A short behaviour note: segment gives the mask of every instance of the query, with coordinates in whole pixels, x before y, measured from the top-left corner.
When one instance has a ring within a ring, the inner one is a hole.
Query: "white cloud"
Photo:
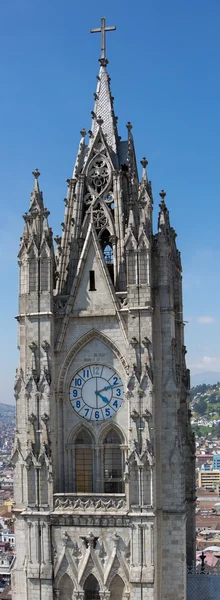
[[[199,316],[197,320],[199,324],[206,325],[212,324],[216,321],[215,320],[213,317],[209,316]]]
[[[220,356],[215,357],[204,355],[198,362],[193,360],[188,363],[187,363],[189,367],[192,372],[205,371],[220,371]]]

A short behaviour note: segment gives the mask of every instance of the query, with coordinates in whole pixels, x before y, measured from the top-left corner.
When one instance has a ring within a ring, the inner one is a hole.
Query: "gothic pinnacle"
[[[143,168],[142,171],[142,180],[143,180],[147,181],[146,166],[147,168],[148,162],[146,158],[147,157],[143,157],[143,158],[140,162]]]
[[[163,202],[164,202],[164,200],[166,196],[166,192],[162,189],[160,193],[159,194]]]
[[[32,173],[34,177],[35,181],[34,182],[34,191],[38,192],[39,193],[40,191],[39,186],[38,179],[40,175],[40,173],[37,167]]]

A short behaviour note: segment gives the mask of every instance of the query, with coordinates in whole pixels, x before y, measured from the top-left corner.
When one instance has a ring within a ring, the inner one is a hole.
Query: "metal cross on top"
[[[107,31],[111,31],[116,30],[116,26],[106,27],[105,26],[105,17],[102,17],[101,20],[101,28],[97,28],[93,29],[90,30],[91,33],[101,33],[101,58],[106,58],[106,49],[105,32]]]

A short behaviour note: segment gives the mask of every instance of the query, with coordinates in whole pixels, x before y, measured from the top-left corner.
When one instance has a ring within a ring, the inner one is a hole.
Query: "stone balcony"
[[[56,493],[54,496],[54,512],[58,513],[97,514],[116,514],[127,514],[128,510],[125,494],[114,494],[82,493]]]

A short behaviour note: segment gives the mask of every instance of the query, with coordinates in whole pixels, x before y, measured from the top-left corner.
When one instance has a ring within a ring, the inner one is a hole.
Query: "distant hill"
[[[4,413],[8,413],[15,414],[15,405],[12,405],[4,403],[0,403],[0,414]]]
[[[204,383],[206,384],[210,384],[212,385],[219,381],[220,381],[220,372],[208,371],[210,372],[207,372],[199,373],[190,377],[191,384],[191,388]]]
[[[190,395],[190,399],[191,401],[190,406],[192,414],[192,427],[197,437],[203,436],[220,437],[220,381],[214,384],[207,384],[203,383],[191,388]]]

